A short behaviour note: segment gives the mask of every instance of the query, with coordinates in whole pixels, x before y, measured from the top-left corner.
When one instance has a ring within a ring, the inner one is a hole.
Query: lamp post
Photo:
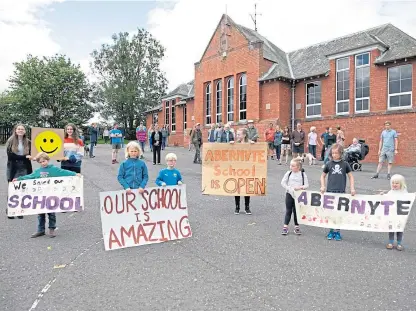
[[[53,116],[53,110],[51,109],[46,108],[42,108],[40,111],[40,116],[45,119],[44,123],[44,127],[47,127],[47,122],[49,118]]]

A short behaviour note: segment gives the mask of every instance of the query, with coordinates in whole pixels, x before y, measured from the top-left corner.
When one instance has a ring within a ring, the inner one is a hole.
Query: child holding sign
[[[50,157],[45,153],[41,152],[35,158],[38,163],[42,166],[36,170],[31,174],[19,177],[12,181],[18,181],[31,179],[48,178],[58,177],[73,176],[81,176],[80,174],[72,171],[62,169],[55,166],[49,164]],[[46,218],[45,214],[38,214],[38,228],[36,233],[32,234],[31,238],[36,238],[45,235],[45,230]],[[53,239],[55,237],[56,221],[56,217],[55,213],[48,213],[49,227],[49,236]]]
[[[399,195],[404,193],[408,193],[405,178],[401,175],[396,174],[392,176],[390,181],[391,185],[391,190],[387,192],[387,194],[394,195]],[[403,232],[396,232],[397,239],[397,243],[396,248],[398,251],[402,251],[403,247],[401,243],[402,241],[403,236]],[[386,246],[387,249],[393,249],[394,247],[394,232],[389,232],[389,241],[387,245]]]
[[[179,171],[175,168],[176,164],[177,158],[176,154],[172,153],[168,153],[165,158],[167,164],[167,168],[163,169],[160,171],[155,183],[159,186],[171,186],[182,185],[182,177]]]
[[[286,172],[280,184],[286,189],[286,196],[285,200],[286,206],[286,211],[283,229],[281,235],[288,235],[288,227],[291,217],[293,212],[295,226],[294,231],[295,234],[300,235],[301,233],[297,219],[296,211],[295,202],[293,195],[294,191],[307,189],[309,186],[308,179],[303,169],[302,170],[301,158],[291,159],[290,166],[290,170]]]
[[[249,143],[253,144],[256,142],[252,141],[249,142],[248,136],[248,132],[246,128],[242,128],[237,130],[237,142],[240,143],[245,144]],[[252,214],[250,208],[250,196],[244,196],[245,206],[245,212],[248,216]],[[235,196],[235,213],[237,216],[240,212],[240,196]],[[234,144],[235,142],[230,140],[230,144]]]
[[[118,175],[118,181],[129,194],[132,189],[138,189],[138,191],[141,195],[143,193],[148,181],[148,170],[146,164],[140,158],[143,153],[140,147],[137,142],[133,141],[128,143],[125,150],[125,156],[126,160],[120,165]]]
[[[346,184],[347,174],[350,182],[350,187],[351,195],[354,196],[355,194],[354,182],[354,178],[352,174],[352,170],[350,166],[346,161],[342,160],[343,148],[340,144],[334,144],[330,147],[332,159],[324,165],[323,172],[321,176],[321,193],[327,192],[332,193],[345,193],[346,189]],[[330,240],[334,239],[337,241],[341,241],[342,239],[339,229],[330,229],[326,239]],[[325,185],[325,179],[328,174],[327,188]]]

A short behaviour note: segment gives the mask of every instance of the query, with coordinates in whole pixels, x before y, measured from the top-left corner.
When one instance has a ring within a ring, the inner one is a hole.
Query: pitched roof
[[[189,82],[181,84],[178,86],[173,90],[161,98],[163,99],[175,96],[183,98],[185,97],[189,97],[194,88],[194,82],[193,80]]]
[[[274,66],[258,80],[264,81],[281,77],[299,79],[313,76],[326,74],[330,70],[328,55],[332,55],[360,48],[378,45],[386,50],[377,58],[376,63],[382,63],[416,56],[416,39],[410,36],[391,24],[387,24],[351,34],[294,51],[287,53],[288,63],[289,68],[292,68],[293,75],[285,74],[278,66]]]
[[[287,59],[286,53],[271,42],[267,39],[255,31],[240,25],[234,23],[237,29],[245,36],[249,43],[262,42],[263,44],[262,49],[263,47],[263,58],[264,58],[273,62],[276,64],[274,71],[278,74],[282,76],[291,77],[291,69]]]

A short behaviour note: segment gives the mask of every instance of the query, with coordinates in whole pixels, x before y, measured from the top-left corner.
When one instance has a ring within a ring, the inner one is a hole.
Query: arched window
[[[212,97],[211,90],[211,83],[208,83],[205,88],[205,114],[206,118],[205,120],[205,124],[210,124],[212,123],[211,114],[211,95]]]
[[[247,79],[246,74],[242,74],[240,77],[239,82],[239,120],[246,120],[247,118]]]
[[[216,123],[218,123],[222,122],[222,82],[220,79],[216,84]]]
[[[232,77],[230,77],[227,82],[227,122],[232,121],[234,121],[234,78]]]

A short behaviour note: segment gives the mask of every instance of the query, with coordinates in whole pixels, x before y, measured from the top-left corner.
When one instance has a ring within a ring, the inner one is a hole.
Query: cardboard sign
[[[39,128],[35,127],[31,129],[31,154],[33,158],[39,153],[44,152],[52,159],[62,159],[64,156],[64,149],[63,145],[64,141],[64,129],[44,128]]]
[[[309,225],[319,227],[350,230],[378,232],[402,232],[405,228],[407,221],[410,212],[416,196],[414,193],[395,195],[360,195],[352,196],[348,194],[323,193],[312,191],[296,191],[294,194],[296,205],[297,216],[299,224]]]
[[[244,144],[238,143],[233,144],[225,143],[204,143],[202,155],[202,190],[203,194],[234,196],[264,196],[266,193],[267,169],[267,143]]]
[[[192,233],[189,222],[186,195],[186,185],[176,186],[146,188],[143,194],[139,194],[137,190],[128,193],[124,191],[100,192],[101,219],[105,250],[111,250],[129,247],[145,245],[186,238],[191,237]]]
[[[21,216],[51,213],[81,211],[84,209],[83,186],[83,178],[77,176],[73,177],[65,177],[47,178],[33,179],[13,182],[9,183],[8,194],[8,216]]]

